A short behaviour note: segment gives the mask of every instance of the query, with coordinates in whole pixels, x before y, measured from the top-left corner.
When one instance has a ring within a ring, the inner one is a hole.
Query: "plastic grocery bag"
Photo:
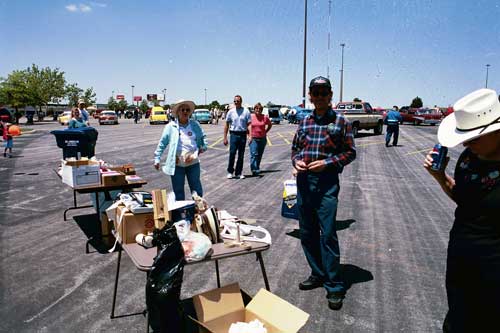
[[[298,220],[297,194],[297,189],[296,180],[292,179],[293,180],[287,180],[284,182],[283,201],[282,200],[281,215],[284,217]]]
[[[182,244],[184,251],[186,261],[190,262],[203,260],[207,254],[211,250],[212,244],[209,238],[205,234],[197,232],[189,231],[183,240]]]
[[[147,310],[149,314],[149,324],[154,332],[182,332],[181,324],[182,320],[180,304],[180,295],[185,262],[183,249],[174,226],[166,226],[161,230],[155,230],[153,234],[153,242],[158,248],[158,254],[154,259],[151,271],[149,273],[146,285],[146,300]]]

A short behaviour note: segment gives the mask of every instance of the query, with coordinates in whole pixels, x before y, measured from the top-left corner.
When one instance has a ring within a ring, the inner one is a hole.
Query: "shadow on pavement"
[[[356,222],[356,220],[352,219],[348,219],[346,220],[337,220],[337,224],[336,229],[338,231],[343,230],[349,228],[352,223]],[[300,230],[298,229],[293,229],[293,230],[286,233],[286,235],[299,239],[300,239]]]
[[[341,264],[342,274],[345,285],[347,291],[353,284],[367,282],[373,280],[374,278],[371,272],[354,265],[350,264]]]
[[[107,254],[109,247],[103,240],[101,232],[101,226],[97,222],[97,214],[88,214],[86,215],[78,215],[73,217],[74,220],[89,240],[89,244],[99,253],[103,254]],[[82,248],[84,245],[82,243]]]

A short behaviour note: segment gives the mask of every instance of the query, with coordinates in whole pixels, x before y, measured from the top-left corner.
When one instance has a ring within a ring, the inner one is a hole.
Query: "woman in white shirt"
[[[185,200],[184,186],[186,177],[187,179],[191,193],[196,191],[198,195],[203,196],[203,191],[200,178],[200,167],[198,155],[206,151],[207,147],[206,137],[200,125],[197,121],[190,119],[196,105],[191,101],[181,100],[175,104],[172,110],[175,120],[168,123],[165,127],[161,138],[154,154],[154,167],[159,170],[161,156],[166,147],[169,146],[166,160],[162,168],[163,173],[171,176],[172,186],[174,192],[177,200]]]

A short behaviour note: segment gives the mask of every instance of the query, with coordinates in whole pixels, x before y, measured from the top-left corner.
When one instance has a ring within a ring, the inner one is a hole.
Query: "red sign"
[[[119,100],[124,100],[125,99],[125,95],[116,95],[116,99]]]
[[[142,101],[142,96],[134,96],[133,99],[133,101]]]

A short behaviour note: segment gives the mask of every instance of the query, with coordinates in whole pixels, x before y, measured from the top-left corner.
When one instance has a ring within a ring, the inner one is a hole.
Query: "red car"
[[[403,107],[400,111],[401,116],[402,115],[403,119],[402,123],[405,122],[409,122],[414,125],[429,124],[433,126],[440,122],[443,117],[442,113],[436,109],[422,108],[408,108]]]
[[[109,110],[105,110],[101,112],[99,118],[99,125],[108,124],[118,124],[118,118],[116,113],[114,112],[116,111]]]

